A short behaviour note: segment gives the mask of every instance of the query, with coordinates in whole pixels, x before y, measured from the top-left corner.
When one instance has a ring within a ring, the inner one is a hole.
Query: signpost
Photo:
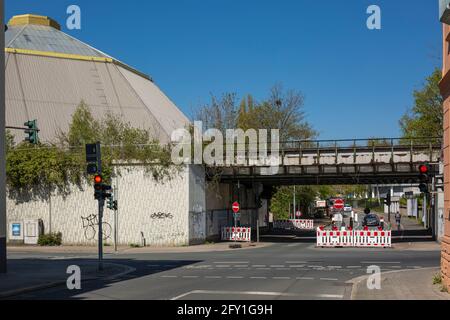
[[[236,230],[237,226],[237,218],[239,214],[240,210],[240,205],[237,201],[232,204],[233,215],[234,217],[234,227]],[[236,239],[235,237],[235,241],[236,243]]]
[[[7,229],[6,222],[7,224],[6,213],[6,172],[5,165],[6,167],[5,144],[5,130],[3,129],[5,126],[5,69],[2,70],[0,77],[0,127],[2,128],[0,132],[0,205],[0,273],[7,273],[7,260],[6,237]],[[3,24],[4,18],[4,1],[0,0],[0,18]],[[5,48],[5,42],[4,44],[5,37],[3,29],[0,33],[0,47]],[[5,54],[3,48],[0,54],[0,65],[4,66]]]
[[[343,200],[341,199],[337,199],[336,201],[335,199],[334,205],[334,209],[339,210],[343,210],[345,206],[345,204]]]

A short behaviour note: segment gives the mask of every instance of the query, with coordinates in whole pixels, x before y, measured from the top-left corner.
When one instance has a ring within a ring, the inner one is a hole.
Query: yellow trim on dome
[[[23,49],[9,48],[5,48],[5,52],[10,53],[16,53],[20,54],[40,56],[58,58],[87,61],[106,62],[112,63],[114,59],[102,57],[86,56],[81,55],[71,54],[52,52],[42,51]]]
[[[9,26],[33,25],[38,25],[49,26],[61,31],[61,27],[58,22],[46,16],[35,15],[31,14],[26,14],[24,15],[18,15],[11,18],[8,23]]]
[[[103,57],[88,56],[73,54],[62,53],[42,51],[23,49],[9,48],[5,48],[5,52],[8,53],[30,55],[55,58],[56,58],[85,61],[103,62],[106,63],[112,63],[116,65],[126,69],[143,77],[151,81],[153,80],[147,75],[134,69],[131,67],[121,62],[111,58]]]

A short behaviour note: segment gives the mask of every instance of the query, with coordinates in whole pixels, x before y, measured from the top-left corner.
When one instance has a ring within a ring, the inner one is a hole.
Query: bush
[[[42,235],[40,236],[38,241],[38,245],[43,246],[61,246],[62,242],[62,233],[52,233],[50,234]]]

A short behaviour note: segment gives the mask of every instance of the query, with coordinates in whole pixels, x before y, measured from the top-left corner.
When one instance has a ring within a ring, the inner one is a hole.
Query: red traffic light
[[[98,175],[94,177],[94,182],[97,184],[99,184],[103,182],[103,180],[102,176]]]
[[[427,165],[420,165],[419,168],[420,173],[425,174],[427,174],[429,171],[429,166]]]

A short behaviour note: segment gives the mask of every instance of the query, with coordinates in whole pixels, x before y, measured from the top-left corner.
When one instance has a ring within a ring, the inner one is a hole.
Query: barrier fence
[[[247,242],[251,242],[251,228],[241,227],[224,227],[222,230],[221,237],[222,241],[232,241]]]
[[[314,230],[314,220],[296,219],[293,219],[289,220],[284,220],[274,221],[272,226],[276,229],[291,229],[310,230]]]
[[[388,248],[392,246],[392,236],[391,231],[357,231],[359,230],[351,231],[339,231],[325,230],[317,229],[317,247],[354,247],[363,248],[368,247],[377,248]]]

